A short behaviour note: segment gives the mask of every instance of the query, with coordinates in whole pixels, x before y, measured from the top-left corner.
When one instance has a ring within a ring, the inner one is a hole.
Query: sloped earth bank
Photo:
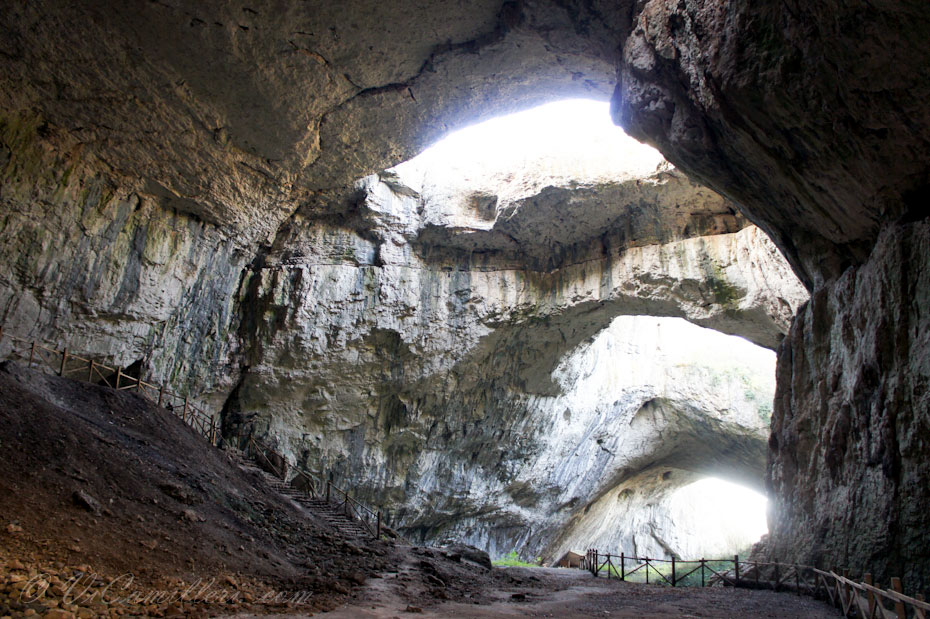
[[[345,538],[322,520],[268,488],[258,474],[242,470],[222,451],[211,448],[175,415],[132,393],[65,379],[9,362],[0,365],[0,617],[15,616],[89,617],[122,614],[149,616],[216,616],[232,612],[293,613],[302,617],[369,598],[365,582],[403,582],[412,600],[421,605],[444,601],[488,605],[497,599],[486,594],[513,585],[514,579],[502,570],[492,570],[486,554],[469,548],[427,549]]]
[[[544,568],[504,568],[497,570],[505,575],[505,586],[485,590],[481,600],[442,601],[409,584],[412,565],[404,564],[398,574],[387,574],[383,580],[374,581],[355,594],[348,604],[327,615],[329,619],[387,619],[395,617],[460,617],[481,618],[504,617],[593,617],[598,616],[652,618],[679,617],[765,617],[819,619],[840,616],[834,609],[819,601],[790,594],[727,588],[675,588],[595,579],[585,571],[574,569]],[[234,619],[250,619],[256,615],[238,614]]]
[[[343,539],[338,532],[263,485],[259,477],[237,468],[221,450],[211,448],[178,418],[134,394],[55,377],[7,362],[0,365],[0,516],[3,520],[0,538],[0,615],[19,615],[31,608],[41,614],[51,606],[100,615],[110,610],[99,603],[99,585],[80,595],[95,573],[105,583],[118,579],[108,593],[123,599],[164,591],[183,591],[194,585],[189,602],[178,603],[113,605],[137,614],[201,615],[244,606],[270,592],[281,593],[281,599],[304,602],[290,607],[305,613],[332,608],[370,575],[391,568],[388,545]],[[29,604],[42,574],[51,586],[43,597]],[[259,605],[265,611],[288,605]],[[68,600],[69,582],[78,582]]]

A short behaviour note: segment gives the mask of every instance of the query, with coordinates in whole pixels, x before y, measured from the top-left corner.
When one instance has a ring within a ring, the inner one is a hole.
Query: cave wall
[[[769,233],[809,287],[836,279],[847,267],[865,261],[883,223],[903,216],[915,206],[908,197],[915,190],[925,191],[928,181],[930,110],[929,48],[922,43],[930,29],[930,10],[919,0],[892,2],[832,0],[824,2],[679,2],[675,0],[650,0],[640,4],[624,47],[613,102],[614,118],[634,136],[654,145],[672,162],[694,178],[739,203],[743,213]]]
[[[677,447],[699,455],[676,464],[707,474],[719,458],[721,474],[761,486],[766,420],[758,415],[772,395],[738,372],[709,369],[694,359],[674,359],[674,347],[633,323],[619,329],[613,351],[589,341],[609,334],[617,315],[676,316],[774,348],[806,292],[766,236],[754,227],[702,236],[707,228],[668,218],[658,238],[692,237],[618,249],[610,243],[584,243],[585,251],[553,271],[536,271],[532,251],[520,258],[494,244],[466,259],[455,246],[421,245],[421,231],[434,228],[433,196],[419,194],[392,175],[361,180],[354,214],[339,221],[297,215],[243,285],[243,320],[247,370],[227,407],[229,431],[241,424],[253,428],[292,459],[357,490],[369,502],[387,507],[393,524],[412,540],[434,543],[455,537],[502,555],[516,549],[528,557],[554,558],[550,540],[571,522],[571,517],[625,478],[668,459]],[[662,169],[617,183],[635,188],[652,179],[699,221],[733,218],[700,190],[684,193],[681,181]],[[582,209],[624,213],[627,205],[612,187]],[[663,415],[637,414],[648,400],[667,399]],[[581,385],[596,369],[611,368],[609,384]],[[640,338],[638,356],[625,353]],[[463,219],[455,216],[453,231],[462,230]],[[672,353],[655,353],[659,341]],[[566,362],[578,350],[579,360]]]
[[[456,536],[500,554],[515,550],[552,559],[551,539],[585,506],[657,454],[661,428],[669,433],[704,413],[682,393],[669,397],[663,380],[646,381],[634,394],[604,394],[607,410],[593,402],[568,425],[564,418],[579,378],[558,379],[564,357],[604,330],[622,313],[677,316],[775,348],[805,293],[772,243],[717,194],[696,185],[659,158],[626,177],[584,182],[574,172],[531,180],[495,200],[497,210],[474,220],[470,197],[489,188],[409,187],[392,171],[365,177],[320,215],[316,203],[297,208],[267,243],[265,229],[240,230],[237,223],[211,223],[174,208],[174,202],[148,183],[113,170],[66,131],[35,113],[8,117],[3,124],[2,253],[9,267],[0,274],[0,316],[6,331],[106,357],[124,366],[141,359],[145,375],[185,394],[189,390],[222,418],[228,431],[245,422],[298,462],[334,475],[336,483],[359,487],[363,498],[386,507],[408,536],[429,543]],[[769,396],[747,401],[743,378],[723,376],[733,401],[702,395],[717,415],[732,407],[747,419],[707,430],[733,439],[729,470],[755,484],[762,476],[763,422],[754,412]],[[633,434],[622,429],[648,399],[668,396],[674,413],[646,422]],[[573,219],[572,235],[539,234],[551,214]],[[628,453],[605,460],[598,443],[615,431]],[[484,233],[465,246],[453,240],[481,225]],[[498,239],[520,236],[527,251],[515,251]],[[678,372],[684,386],[707,377]],[[561,472],[553,478],[538,463],[556,464]],[[573,450],[599,457],[572,458]]]
[[[2,172],[0,237],[0,323],[8,333],[95,355],[125,367],[142,360],[146,379],[165,382],[179,393],[222,393],[236,377],[227,364],[238,315],[235,293],[253,252],[248,238],[173,209],[163,198],[146,192],[139,183],[116,174],[72,137],[37,114],[8,115],[0,119],[0,168]]]
[[[930,182],[930,49],[923,42],[930,31],[930,10],[925,2],[839,2],[681,3],[668,0],[643,1],[624,49],[613,105],[615,119],[632,134],[653,144],[678,167],[740,204],[742,213],[768,231],[812,293],[812,302],[801,312],[781,349],[769,471],[774,501],[771,542],[775,557],[872,571],[883,582],[904,571],[910,588],[927,587],[927,556],[922,552],[927,500],[921,466],[911,450],[927,425],[925,339],[915,326],[926,323],[927,306],[918,304],[923,289],[925,255],[918,253]]]
[[[777,557],[848,567],[856,573],[901,575],[911,587],[922,587],[930,575],[927,554],[930,517],[926,508],[930,495],[926,455],[930,433],[930,336],[927,306],[930,284],[927,267],[930,259],[930,223],[923,221],[890,225],[883,230],[867,263],[849,269],[831,285],[817,290],[799,313],[779,351],[778,384],[770,444],[770,463],[767,479],[773,498],[770,552]]]
[[[2,272],[4,317],[38,334],[129,334],[133,350],[121,351],[122,335],[99,351],[135,361],[149,350],[174,350],[158,371],[165,376],[236,376],[238,362],[219,370],[239,328],[227,327],[227,305],[247,264],[261,271],[263,245],[271,245],[280,226],[300,209],[342,215],[345,204],[324,193],[405,159],[457,123],[533,103],[556,93],[606,95],[615,82],[614,117],[634,135],[653,143],[680,169],[734,201],[745,215],[769,233],[813,295],[782,351],[775,436],[795,418],[811,420],[811,432],[797,432],[796,460],[817,462],[825,449],[824,467],[804,466],[779,482],[791,458],[772,453],[772,487],[790,516],[775,522],[774,547],[800,552],[801,522],[829,522],[839,510],[850,524],[827,526],[820,547],[823,562],[869,563],[879,546],[890,556],[910,556],[919,527],[911,517],[843,553],[837,531],[853,529],[861,514],[837,494],[870,466],[852,429],[868,427],[874,415],[855,399],[858,368],[842,366],[835,406],[823,407],[833,383],[818,382],[821,368],[838,369],[838,360],[853,357],[855,345],[832,336],[849,308],[831,300],[843,296],[869,324],[881,325],[888,309],[910,307],[922,275],[881,242],[925,217],[930,171],[930,46],[930,11],[923,0],[886,1],[632,2],[496,2],[462,5],[425,1],[395,15],[378,3],[359,0],[330,6],[290,5],[269,11],[216,0],[191,6],[163,2],[122,5],[88,1],[6,2],[0,32],[0,98],[5,115],[3,232],[9,267]],[[894,354],[860,382],[885,394],[910,389],[913,402],[925,377],[920,337],[892,322],[890,327],[862,327],[861,337],[894,342]],[[861,485],[860,500],[876,505],[888,499],[887,522],[927,505],[919,489],[895,476],[921,467],[901,464],[880,472],[890,480]],[[925,410],[907,410],[902,395],[881,409],[900,454],[922,427]],[[51,141],[51,158],[31,167],[17,145],[23,118],[36,114],[36,129],[67,134]],[[162,279],[179,292],[167,304],[146,293]],[[830,502],[795,500],[792,489],[817,486]],[[66,175],[73,148],[91,168]],[[849,296],[849,282],[873,278],[882,296],[860,286]],[[151,337],[155,323],[166,324],[164,345]],[[863,510],[862,522],[883,522],[875,510]],[[151,255],[176,242],[179,250],[153,260]],[[926,308],[917,306],[911,322],[925,321]],[[794,359],[804,359],[810,371],[795,371]],[[877,460],[894,453],[888,438]],[[169,240],[159,240],[157,229],[172,229]]]

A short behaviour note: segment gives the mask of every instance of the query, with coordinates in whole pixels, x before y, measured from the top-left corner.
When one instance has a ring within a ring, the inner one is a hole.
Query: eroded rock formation
[[[34,124],[23,126],[9,165],[10,202],[25,201],[30,211],[11,215],[4,229],[10,254],[28,256],[3,283],[8,329],[37,333],[114,355],[124,364],[141,358],[148,371],[175,383],[210,388],[204,397],[223,404],[224,422],[230,431],[244,425],[275,441],[291,458],[361,490],[369,501],[387,506],[408,535],[428,543],[455,536],[502,554],[513,550],[554,559],[556,534],[570,544],[585,543],[570,533],[575,521],[591,526],[579,513],[611,489],[662,465],[680,471],[667,491],[710,471],[718,459],[725,474],[753,484],[761,481],[764,446],[762,411],[771,397],[756,375],[721,374],[694,361],[650,356],[662,338],[647,338],[625,364],[609,358],[604,346],[622,349],[646,323],[609,326],[617,315],[673,315],[774,348],[805,293],[766,236],[739,216],[727,200],[691,182],[648,148],[633,170],[608,169],[592,160],[554,171],[551,158],[508,170],[509,184],[481,170],[448,182],[448,168],[412,164],[358,181],[342,216],[298,212],[279,231],[273,244],[245,263],[248,241],[183,215],[160,212],[157,201],[134,193],[119,197],[115,186],[88,174],[94,159],[72,161],[70,175],[45,178],[32,186],[22,164],[32,156],[51,168],[61,165],[53,135]],[[632,532],[627,540],[600,533],[588,542],[628,542],[659,553],[662,546]],[[691,451],[707,442],[719,447],[690,458],[668,459],[676,447]],[[62,223],[51,232],[29,221],[54,217]],[[616,368],[593,387],[594,366]],[[675,362],[683,366],[673,380],[659,370]],[[102,241],[84,231],[103,227],[110,216]],[[493,206],[475,214],[476,195]],[[656,535],[687,540],[688,535],[664,530]],[[686,390],[711,390],[698,397]]]
[[[769,468],[770,490],[775,499],[771,537],[774,556],[845,566],[858,573],[871,572],[884,581],[903,571],[910,588],[926,588],[930,566],[922,550],[927,529],[926,467],[916,463],[915,446],[927,428],[925,338],[919,326],[926,322],[924,275],[928,254],[922,250],[930,184],[930,48],[920,43],[930,30],[928,5],[915,1],[890,3],[842,2],[684,3],[654,0],[642,4],[625,45],[613,104],[616,118],[634,135],[653,143],[675,164],[741,205],[741,212],[767,230],[813,293],[781,348]]]
[[[849,269],[832,286],[817,290],[795,320],[780,354],[774,420],[770,442],[769,484],[774,490],[772,552],[779,556],[796,556],[811,562],[850,561],[877,573],[900,573],[912,583],[927,582],[925,554],[930,533],[930,515],[925,507],[930,499],[930,480],[925,455],[930,437],[930,391],[930,333],[928,329],[927,301],[930,294],[927,265],[930,248],[930,225],[923,221],[886,226],[866,265]]]
[[[554,534],[596,498],[628,477],[661,463],[671,451],[713,443],[728,460],[723,473],[759,485],[764,451],[759,410],[769,406],[757,373],[722,379],[712,371],[703,373],[696,359],[653,358],[649,350],[662,340],[647,339],[624,365],[620,348],[637,331],[633,323],[606,329],[619,314],[676,315],[774,348],[790,314],[807,295],[758,228],[612,251],[589,243],[582,260],[550,272],[533,270],[509,252],[493,246],[467,263],[458,250],[445,257],[433,246],[427,260],[417,254],[419,229],[433,216],[421,206],[432,199],[372,176],[360,184],[365,193],[358,210],[370,238],[299,217],[247,283],[250,297],[243,302],[253,336],[247,371],[229,404],[229,424],[253,423],[298,460],[336,475],[337,482],[363,486],[372,502],[394,506],[396,522],[410,536],[430,543],[447,538],[463,539],[502,554],[518,548],[528,556],[554,557],[555,550],[546,548]],[[636,370],[681,363],[680,388],[709,391],[699,398],[665,393],[667,378],[638,378]],[[654,190],[680,196],[684,180],[666,168],[622,184],[656,183]],[[720,455],[699,448],[694,458],[670,465],[704,473]],[[613,357],[599,347],[565,361],[566,355],[599,333],[616,346]],[[703,222],[720,206],[700,190],[688,205]],[[597,387],[583,383],[593,364],[617,369]],[[626,201],[604,203],[600,197],[588,207],[626,212]],[[617,459],[600,457],[605,440],[617,449]],[[731,381],[749,380],[731,401]],[[563,415],[581,405],[574,423]],[[726,208],[717,217],[735,221]],[[460,197],[446,208],[469,203]],[[683,234],[673,224],[668,236]],[[708,394],[720,388],[722,401]],[[589,400],[589,389],[604,398]]]
[[[780,509],[773,517],[772,547],[780,560],[809,558],[887,577],[893,558],[909,559],[909,585],[927,584],[928,560],[917,553],[926,524],[925,468],[917,452],[926,426],[925,235],[930,167],[929,11],[924,0],[828,2],[487,2],[458,5],[438,0],[390,8],[365,0],[333,4],[303,3],[267,9],[215,0],[191,5],[45,1],[5,3],[0,38],[2,130],[2,317],[7,327],[132,362],[144,358],[154,373],[177,384],[207,384],[217,409],[250,366],[238,392],[247,394],[251,375],[286,376],[289,349],[301,353],[331,339],[345,359],[381,368],[386,385],[405,381],[407,367],[455,368],[454,354],[424,355],[426,332],[395,327],[356,328],[361,316],[373,326],[420,318],[420,330],[436,318],[448,325],[436,339],[474,358],[482,351],[511,379],[526,373],[524,365],[492,354],[529,341],[562,343],[562,326],[578,344],[608,323],[615,310],[674,314],[732,332],[784,315],[744,296],[713,286],[747,272],[737,267],[711,280],[664,258],[674,246],[718,264],[728,248],[699,249],[700,238],[658,239],[660,244],[609,252],[589,270],[577,263],[575,249],[561,246],[554,265],[512,262],[513,257],[430,257],[426,249],[447,243],[471,250],[453,229],[385,237],[367,197],[380,193],[398,208],[389,179],[370,181],[362,203],[352,181],[404,161],[453,126],[564,94],[613,95],[615,117],[635,136],[653,143],[681,171],[726,197],[770,235],[813,295],[782,346],[769,466],[770,489]],[[305,303],[291,303],[294,291],[317,294],[334,308],[312,339],[285,340],[279,328],[316,319]],[[489,270],[507,267],[495,282],[519,281],[518,306],[492,306],[497,293],[473,297],[461,280],[491,281]],[[614,277],[646,265],[661,277],[626,289]],[[417,295],[391,297],[383,278],[417,282]],[[398,395],[381,405],[391,419],[410,409]],[[290,382],[295,399],[327,400]],[[324,280],[307,263],[318,258],[331,262]],[[731,248],[754,233],[747,227],[728,236]],[[351,333],[371,334],[362,355]],[[752,337],[763,343],[776,332],[767,327]],[[549,371],[559,354],[538,354]],[[350,394],[364,379],[348,376]],[[741,306],[726,312],[724,298]]]

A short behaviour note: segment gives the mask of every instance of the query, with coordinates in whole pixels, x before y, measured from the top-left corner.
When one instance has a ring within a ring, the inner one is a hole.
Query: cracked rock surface
[[[726,200],[694,184],[654,154],[637,169],[613,175],[528,166],[495,203],[502,209],[467,250],[449,240],[475,221],[471,197],[489,187],[463,182],[453,192],[425,169],[412,188],[398,170],[366,177],[354,185],[350,202],[331,205],[324,216],[309,206],[290,217],[270,246],[254,246],[243,236],[170,209],[162,199],[131,191],[99,172],[101,164],[92,154],[76,154],[67,134],[33,117],[4,125],[11,151],[4,194],[10,213],[1,232],[13,269],[1,280],[5,327],[111,357],[123,365],[139,361],[148,375],[176,387],[205,389],[200,399],[222,413],[227,430],[245,423],[272,440],[294,460],[332,475],[337,483],[359,487],[363,498],[387,507],[410,536],[432,543],[453,535],[499,552],[556,553],[546,547],[580,509],[642,468],[646,460],[672,445],[659,435],[630,434],[638,455],[606,465],[601,457],[572,461],[565,449],[603,453],[590,436],[611,434],[652,397],[669,400],[653,380],[627,394],[604,391],[605,402],[619,402],[604,419],[594,404],[575,421],[591,430],[551,446],[543,429],[563,422],[580,380],[564,358],[610,330],[620,315],[678,316],[774,349],[805,292],[767,237],[736,214]],[[736,442],[725,469],[754,483],[760,480],[763,424],[755,411],[769,395],[754,403],[711,399],[714,410],[743,410],[743,419],[709,431]],[[692,427],[703,403],[675,395],[662,417],[684,415]],[[587,480],[578,489],[536,469],[554,463]],[[564,237],[558,224],[542,235],[547,218],[559,211],[576,224]],[[497,241],[506,235],[519,237],[519,253]],[[700,462],[669,465],[702,472]],[[632,378],[615,375],[613,390]],[[697,441],[696,425],[683,433]]]
[[[2,254],[0,314],[6,328],[131,363],[142,360],[154,376],[182,389],[202,384],[210,405],[234,414],[256,376],[273,377],[311,410],[339,401],[395,419],[426,405],[372,392],[355,401],[358,385],[418,384],[425,376],[443,375],[442,385],[456,384],[455,364],[485,355],[506,386],[488,393],[553,393],[550,377],[559,357],[602,329],[618,312],[678,315],[773,347],[797,304],[776,301],[759,262],[741,250],[755,229],[722,225],[711,238],[673,226],[641,247],[615,229],[622,219],[591,218],[616,246],[574,232],[547,235],[519,198],[506,207],[515,217],[489,226],[491,197],[471,201],[483,224],[442,219],[422,227],[384,177],[353,188],[355,180],[399,164],[457,125],[561,96],[613,97],[614,116],[631,134],[655,145],[680,172],[717,192],[768,234],[813,295],[782,344],[767,478],[784,515],[773,517],[773,559],[806,557],[888,579],[884,557],[914,558],[906,586],[927,585],[927,559],[914,555],[927,503],[913,446],[926,424],[923,322],[921,228],[927,216],[930,172],[930,12],[925,1],[877,2],[541,1],[457,3],[430,0],[389,7],[367,0],[251,6],[223,1],[123,3],[45,1],[5,3],[0,31],[0,190]],[[341,371],[323,390],[284,380],[308,349],[328,357]],[[530,364],[493,351],[524,348],[525,341],[539,346]],[[514,252],[507,235],[547,242]],[[331,415],[338,432],[351,432],[353,418]],[[303,324],[287,342],[279,327]],[[425,336],[438,323],[436,343]]]

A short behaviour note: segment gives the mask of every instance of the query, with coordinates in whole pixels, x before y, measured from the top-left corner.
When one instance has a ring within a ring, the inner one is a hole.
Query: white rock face
[[[697,327],[678,319],[619,317],[588,345],[583,345],[564,359],[555,373],[564,393],[555,399],[536,400],[534,409],[543,427],[545,463],[534,468],[537,478],[529,484],[563,489],[555,503],[575,506],[582,497],[584,509],[570,510],[570,521],[544,553],[545,558],[556,558],[566,551],[597,547],[604,551],[651,556],[699,557],[712,551],[734,552],[758,540],[737,536],[734,541],[708,534],[707,525],[682,516],[688,501],[678,491],[701,477],[718,476],[761,489],[760,481],[765,461],[765,446],[774,390],[775,354],[740,339]],[[743,546],[727,547],[730,541],[742,542]]]
[[[262,226],[251,236],[172,210],[170,200],[103,174],[101,161],[82,157],[74,142],[34,122],[5,128],[17,138],[7,166],[10,176],[0,200],[7,215],[0,222],[5,269],[0,274],[0,313],[6,329],[126,363],[139,361],[145,375],[182,392],[204,388],[202,401],[221,411],[227,432],[242,423],[269,437],[292,457],[344,484],[358,487],[361,498],[387,507],[408,536],[430,542],[455,535],[501,552],[543,553],[574,528],[579,511],[695,438],[711,436],[726,446],[725,471],[756,467],[756,437],[737,414],[750,415],[728,400],[683,391],[686,375],[664,379],[631,362],[626,373],[611,374],[587,358],[566,366],[565,356],[586,346],[609,346],[593,339],[620,315],[676,316],[774,348],[805,293],[766,236],[733,213],[728,203],[664,166],[612,184],[556,185],[530,178],[480,238],[430,209],[430,199],[389,173],[360,180],[349,204],[311,205],[289,218],[266,247]],[[591,416],[558,431],[571,397],[597,397],[573,415]],[[635,390],[607,393],[604,379],[638,375]],[[676,462],[684,472],[712,462],[719,450],[705,448],[698,463]],[[624,465],[601,447],[626,449],[635,457]],[[509,234],[518,240],[519,252],[498,242]],[[446,213],[455,214],[467,200],[453,200]],[[716,426],[697,407],[710,407]],[[554,224],[560,215],[573,225]]]
[[[527,111],[493,119],[453,134],[406,163],[389,170],[403,184],[417,191],[423,227],[417,243],[449,253],[455,250],[465,253],[496,251],[543,270],[587,259],[591,242],[616,250],[692,237],[738,231],[749,224],[728,200],[695,184],[679,173],[654,149],[625,135],[621,129],[609,122],[605,103],[588,100],[568,100],[551,103]]]
[[[254,325],[247,372],[229,407],[229,422],[253,424],[296,460],[359,489],[368,501],[388,506],[407,537],[427,542],[458,538],[502,555],[516,548],[528,556],[552,557],[562,548],[582,543],[571,533],[581,512],[607,492],[657,465],[682,471],[681,484],[715,472],[756,484],[761,480],[774,363],[770,357],[764,371],[725,365],[735,346],[721,347],[722,360],[695,343],[685,361],[671,361],[670,342],[689,338],[627,318],[611,324],[620,315],[679,316],[774,348],[794,309],[806,295],[765,235],[751,225],[734,232],[610,250],[583,248],[587,258],[550,271],[534,269],[532,262],[491,247],[465,257],[440,246],[426,249],[420,244],[429,214],[420,195],[393,174],[362,181],[357,218],[339,226],[297,217],[279,239],[264,266],[249,277],[245,321]],[[586,532],[590,543],[602,535],[596,527]],[[605,544],[623,540],[603,537]]]

